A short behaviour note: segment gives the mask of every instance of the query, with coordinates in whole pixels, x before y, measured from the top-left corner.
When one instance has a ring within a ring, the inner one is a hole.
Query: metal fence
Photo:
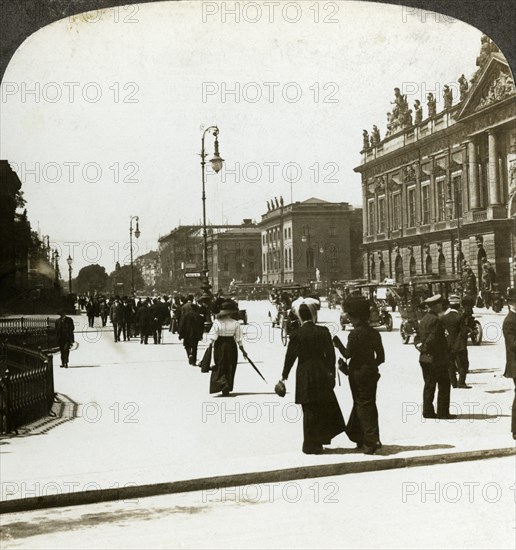
[[[48,349],[54,346],[55,342],[55,321],[48,317],[44,318],[38,317],[19,317],[15,318],[0,318],[0,341],[29,348],[37,351],[39,348]]]
[[[54,399],[53,359],[51,355],[6,343],[0,343],[0,433],[4,434],[13,432],[17,433],[17,428],[50,414]]]

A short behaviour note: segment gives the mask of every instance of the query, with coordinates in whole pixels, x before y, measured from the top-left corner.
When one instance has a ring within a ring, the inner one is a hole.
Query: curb
[[[0,502],[0,514],[13,513],[47,508],[85,505],[103,502],[125,500],[178,493],[191,492],[229,487],[276,482],[283,482],[304,479],[414,467],[443,464],[512,456],[516,456],[516,447],[487,450],[420,456],[404,458],[384,459],[306,466],[295,468],[200,478],[170,482],[85,491],[47,495],[22,499],[15,499]]]

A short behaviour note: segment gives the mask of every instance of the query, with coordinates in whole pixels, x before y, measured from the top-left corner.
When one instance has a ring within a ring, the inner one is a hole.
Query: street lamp
[[[69,274],[69,294],[72,294],[72,266],[73,260],[70,255],[69,255],[67,259]]]
[[[462,276],[461,248],[460,231],[460,217],[458,197],[458,190],[456,185],[453,186],[453,198],[451,192],[446,202],[446,206],[449,210],[450,220],[453,219],[453,208],[455,204],[455,218],[457,222],[457,233],[456,237],[457,241],[457,254],[455,254],[453,243],[453,235],[451,240],[452,242],[452,262],[454,257],[457,264],[456,269],[457,275]]]
[[[136,220],[136,224],[135,237],[138,239],[140,235],[139,224],[139,216],[130,216],[130,229],[129,227],[130,234],[130,254],[131,276],[131,283],[132,293],[134,297],[135,292],[134,277],[133,252],[132,238],[133,230],[133,220]]]
[[[203,293],[201,299],[208,301],[211,299],[211,287],[208,276],[208,248],[207,237],[206,214],[206,195],[205,191],[206,175],[206,159],[207,155],[205,149],[205,137],[208,132],[212,132],[215,138],[214,147],[214,155],[210,162],[213,170],[216,174],[221,170],[224,160],[220,156],[218,138],[219,130],[217,126],[210,126],[204,130],[202,135],[201,150],[202,190],[203,229],[203,243],[202,272],[201,276],[202,286],[201,286]]]

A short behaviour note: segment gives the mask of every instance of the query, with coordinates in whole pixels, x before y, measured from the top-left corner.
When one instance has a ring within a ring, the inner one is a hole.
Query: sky
[[[129,263],[129,217],[138,215],[141,233],[134,256],[157,248],[157,239],[180,224],[199,224],[202,216],[200,150],[203,129],[216,124],[219,128],[220,154],[226,161],[219,175],[208,169],[206,186],[208,222],[238,224],[246,217],[260,221],[268,199],[283,196],[286,203],[314,197],[361,206],[360,176],[352,170],[361,162],[362,130],[377,125],[383,138],[395,86],[408,94],[409,105],[433,91],[442,109],[442,85],[455,83],[462,73],[471,78],[480,48],[480,31],[462,22],[411,8],[358,2],[290,2],[289,6],[258,2],[161,2],[103,10],[61,20],[31,35],[16,52],[6,72],[1,91],[0,158],[8,160],[21,179],[30,222],[61,251],[61,272],[67,273],[66,256],[72,254],[74,273],[89,263],[99,263],[111,272],[116,262]],[[208,160],[214,152],[213,135],[206,134]]]

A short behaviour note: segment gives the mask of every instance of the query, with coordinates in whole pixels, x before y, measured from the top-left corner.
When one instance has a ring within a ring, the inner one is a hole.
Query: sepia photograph
[[[515,549],[516,543],[516,109],[515,65],[516,5],[508,1],[366,0],[1,0],[0,149],[0,543],[1,549],[456,549]]]

